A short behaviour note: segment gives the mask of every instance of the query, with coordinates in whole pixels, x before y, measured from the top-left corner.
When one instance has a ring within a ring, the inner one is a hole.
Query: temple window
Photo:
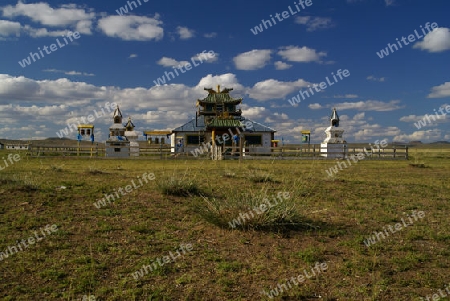
[[[205,136],[203,135],[187,135],[186,137],[186,141],[187,145],[199,145],[205,141]]]
[[[262,145],[262,135],[245,135],[245,141],[246,141],[248,145]]]

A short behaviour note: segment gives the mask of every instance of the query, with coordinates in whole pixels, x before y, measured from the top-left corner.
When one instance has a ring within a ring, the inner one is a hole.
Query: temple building
[[[271,128],[246,118],[242,116],[242,111],[238,107],[242,102],[242,98],[234,98],[228,93],[234,89],[224,88],[222,91],[218,85],[217,90],[210,88],[204,88],[209,94],[203,99],[198,99],[197,104],[198,110],[194,119],[181,126],[176,128],[172,131],[171,140],[172,151],[177,152],[189,152],[194,150],[205,143],[221,146],[225,149],[231,149],[235,146],[233,137],[237,134],[245,146],[246,150],[250,150],[256,152],[270,152],[271,142],[274,138],[275,130]]]
[[[106,149],[106,154],[105,152],[106,157],[130,157],[130,142],[125,135],[126,128],[122,124],[122,114],[118,105],[113,114],[113,119],[114,123],[109,129],[109,137],[106,141],[105,145]]]

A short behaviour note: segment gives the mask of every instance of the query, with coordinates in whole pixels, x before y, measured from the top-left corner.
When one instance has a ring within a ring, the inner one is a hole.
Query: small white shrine
[[[83,152],[80,148],[80,144],[82,140],[88,138],[91,142],[90,155],[92,158],[94,147],[93,149],[94,137],[94,125],[92,124],[81,124],[77,126],[77,137],[78,143],[77,152],[77,156],[80,156],[80,150],[82,154]]]
[[[122,125],[122,114],[118,105],[113,114],[113,119],[114,123],[109,129],[109,137],[106,141],[106,151],[105,153],[106,157],[130,157],[130,142],[125,135],[126,128]]]
[[[91,142],[93,145],[94,141],[94,125],[92,124],[81,124],[77,126],[77,138],[78,142],[80,142],[84,139],[82,138],[88,138]]]
[[[125,132],[125,136],[130,142],[130,156],[134,157],[137,156],[138,158],[140,150],[138,141],[138,132],[134,130],[135,126],[132,122],[130,117],[129,116],[127,124],[125,126],[126,131]]]
[[[326,128],[325,132],[327,136],[321,144],[321,156],[329,158],[345,158],[347,153],[347,146],[346,141],[342,138],[344,130],[339,128],[339,117],[337,113],[336,108],[333,108],[333,111],[330,117],[330,127]]]

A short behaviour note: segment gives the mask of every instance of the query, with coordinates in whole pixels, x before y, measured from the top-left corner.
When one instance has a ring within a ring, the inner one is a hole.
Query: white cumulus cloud
[[[332,18],[324,17],[319,17],[303,16],[299,16],[295,19],[295,23],[299,24],[304,25],[307,27],[307,31],[311,32],[314,31],[321,29],[325,29],[329,28],[334,27],[334,25],[331,19]]]
[[[0,20],[0,37],[16,36],[16,37],[20,36],[21,26],[21,24],[17,22],[15,22],[4,20]]]
[[[450,28],[436,28],[426,35],[423,40],[418,42],[412,48],[416,48],[434,53],[437,52],[442,52],[450,49]]]
[[[284,70],[288,69],[292,67],[292,65],[286,63],[281,61],[277,61],[274,63],[276,70]]]
[[[318,52],[314,49],[309,48],[305,46],[300,48],[296,46],[288,46],[280,48],[282,49],[277,52],[282,58],[288,61],[295,62],[320,62],[322,57],[325,57],[327,54],[324,52]]]
[[[166,57],[162,57],[161,59],[157,61],[157,64],[162,66],[165,67],[174,67],[183,66],[190,62],[186,61],[178,61],[172,58]]]
[[[186,27],[178,26],[177,28],[177,32],[180,38],[184,40],[192,38],[195,36],[195,31],[190,29]]]
[[[75,4],[67,4],[63,5],[58,8],[53,8],[47,3],[42,2],[29,4],[19,1],[15,6],[9,5],[0,8],[4,17],[12,18],[19,17],[28,17],[33,21],[42,25],[54,27],[70,27],[74,30],[76,30],[83,34],[91,34],[92,21],[96,18],[96,14],[89,9],[85,9]]]
[[[450,82],[446,82],[443,84],[438,86],[432,87],[431,92],[427,97],[430,98],[438,98],[449,97],[450,95]]]
[[[163,22],[159,20],[159,16],[157,13],[152,19],[151,17],[135,16],[131,15],[127,16],[109,16],[99,19],[98,26],[103,33],[110,37],[114,37],[129,41],[141,41],[160,40],[164,35],[164,31],[161,26]]]
[[[302,79],[298,79],[297,81],[287,82],[280,81],[273,79],[269,79],[257,83],[251,88],[247,92],[250,98],[260,101],[264,101],[272,99],[283,99],[288,95],[302,88],[306,87],[311,84]]]
[[[270,61],[271,57],[272,50],[264,49],[255,49],[250,51],[240,54],[233,58],[235,65],[238,70],[255,70],[260,69],[266,66],[269,61]]]

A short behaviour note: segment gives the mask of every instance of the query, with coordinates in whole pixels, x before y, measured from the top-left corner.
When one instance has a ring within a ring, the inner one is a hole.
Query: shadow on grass
[[[12,191],[30,192],[34,192],[38,190],[39,186],[31,181],[24,179],[13,179],[3,178],[1,179],[0,180],[0,184],[2,188],[6,188]]]
[[[157,183],[158,188],[162,194],[169,196],[187,197],[204,196],[208,195],[199,185],[198,183],[190,179],[186,178],[179,178],[171,177],[169,178],[163,178],[158,180]]]
[[[86,174],[93,175],[109,174],[110,173],[101,170],[95,169],[90,169],[86,171]]]
[[[261,195],[235,194],[225,198],[207,197],[197,197],[192,203],[194,212],[210,223],[224,229],[248,231],[253,230],[265,232],[275,232],[280,233],[292,231],[298,231],[319,230],[325,223],[312,220],[303,216],[299,213],[298,206],[294,199],[285,199],[272,206],[264,206],[268,199]]]
[[[261,176],[255,175],[250,177],[249,180],[254,183],[273,183],[280,184],[281,182],[282,181],[275,180],[271,177],[267,175],[265,176]]]

